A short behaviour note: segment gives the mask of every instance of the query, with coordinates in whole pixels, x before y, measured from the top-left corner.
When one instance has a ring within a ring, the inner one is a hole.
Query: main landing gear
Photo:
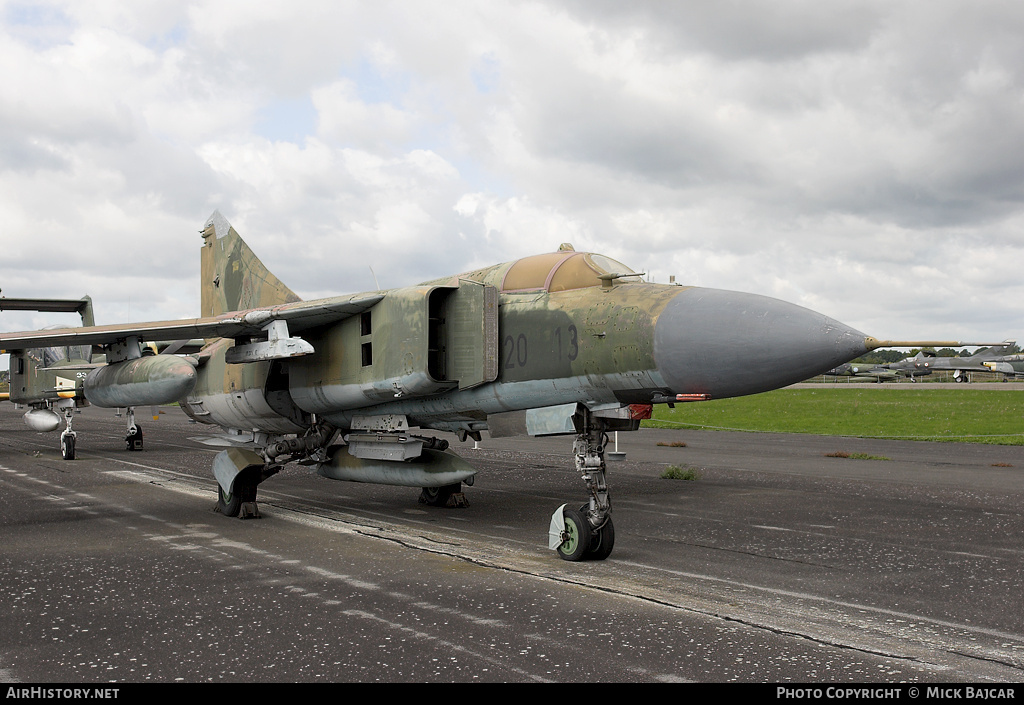
[[[126,448],[127,451],[139,451],[143,450],[143,435],[141,427],[135,423],[135,413],[133,407],[127,407],[127,433],[125,438]]]
[[[230,493],[225,491],[222,487],[218,486],[218,494],[217,511],[227,517],[237,517],[242,519],[255,518],[261,518],[256,501],[258,483],[250,479],[239,479],[234,486],[234,491]]]
[[[462,490],[462,482],[452,484],[439,487],[423,487],[418,502],[430,506],[455,508],[453,507],[466,507],[470,505]]]
[[[285,464],[294,460],[302,464],[322,463],[325,458],[323,452],[327,443],[334,436],[334,429],[324,425],[316,425],[301,437],[279,438],[265,445],[260,453],[248,448],[232,447],[215,455],[213,466],[213,473],[218,483],[218,498],[216,510],[226,516],[244,519],[261,517],[257,504],[258,485],[281,470]]]
[[[603,560],[609,556],[614,546],[615,534],[611,513],[611,505],[606,482],[605,448],[608,438],[604,428],[589,412],[583,418],[583,431],[577,435],[574,445],[575,465],[586,485],[590,496],[588,503],[576,509],[563,505],[552,516],[549,532],[549,547],[555,550],[562,559],[570,561],[591,560]]]
[[[65,430],[61,434],[60,443],[63,460],[71,460],[75,459],[75,446],[77,434],[72,428],[73,414],[75,410],[73,406],[69,406],[62,409],[66,424]]]
[[[257,489],[259,484],[279,471],[283,465],[273,462],[269,462],[261,455],[250,449],[233,447],[215,456],[213,466],[214,475],[218,482],[216,511],[228,517],[237,517],[242,519],[257,518],[261,517],[257,504]]]

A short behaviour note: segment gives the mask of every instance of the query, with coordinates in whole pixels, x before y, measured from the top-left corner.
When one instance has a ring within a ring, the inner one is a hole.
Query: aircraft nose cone
[[[722,290],[693,287],[682,291],[666,306],[655,326],[654,353],[656,366],[672,393],[705,393],[714,399],[763,392],[805,380],[855,358],[868,350],[864,334],[824,315],[802,307],[765,296]]]

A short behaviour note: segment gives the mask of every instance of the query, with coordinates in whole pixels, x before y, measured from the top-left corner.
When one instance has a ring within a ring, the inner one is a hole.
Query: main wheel
[[[563,560],[572,561],[579,561],[585,557],[592,543],[592,534],[589,522],[583,514],[578,510],[567,508],[563,510],[566,538],[556,551]]]
[[[615,540],[615,535],[614,526],[610,515],[605,524],[599,529],[594,531],[589,551],[586,557],[593,560],[603,560],[607,558],[612,551]]]
[[[143,435],[141,427],[137,425],[134,425],[129,428],[125,439],[127,451],[141,450],[143,446]]]
[[[75,436],[68,434],[61,437],[61,447],[63,459],[67,460],[71,460],[75,459]]]
[[[461,492],[461,483],[456,483],[439,487],[424,487],[419,498],[419,502],[432,506],[447,506],[449,500],[452,495]]]
[[[219,513],[229,517],[236,517],[239,515],[242,503],[240,494],[238,492],[232,493],[227,493],[218,483],[218,501],[217,508]]]

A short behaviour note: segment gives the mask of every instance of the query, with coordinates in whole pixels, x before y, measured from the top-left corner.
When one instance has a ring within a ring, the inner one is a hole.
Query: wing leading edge
[[[290,333],[295,334],[342,320],[365,311],[381,300],[386,295],[380,291],[375,293],[297,302],[200,318],[153,322],[0,333],[0,347],[6,350],[42,347],[57,345],[109,345],[135,335],[141,340],[175,340],[193,338],[232,338],[244,336],[258,337],[267,335],[268,328],[276,321],[285,321]]]

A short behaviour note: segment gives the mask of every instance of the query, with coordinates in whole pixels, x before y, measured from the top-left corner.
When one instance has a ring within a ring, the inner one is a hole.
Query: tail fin
[[[202,232],[204,240],[201,259],[201,316],[206,317],[234,311],[300,301],[296,295],[270,272],[254,254],[230,224],[219,212],[215,211],[207,221]]]
[[[966,359],[990,359],[994,357],[1002,356],[1007,354],[1011,346],[1015,344],[1014,341],[1004,341],[1003,344],[992,346],[977,350]]]

